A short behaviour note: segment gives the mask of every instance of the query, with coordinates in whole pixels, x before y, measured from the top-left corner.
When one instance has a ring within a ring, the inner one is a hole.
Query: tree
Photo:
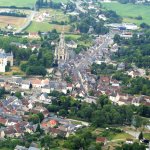
[[[41,128],[39,123],[36,129],[36,132],[39,132],[41,135],[43,132],[43,130]]]
[[[141,131],[138,138],[140,139],[138,140],[141,140],[143,139],[143,133]]]
[[[23,98],[22,97],[21,92],[15,92],[15,96],[19,99]]]
[[[26,71],[28,67],[28,62],[23,62],[25,63],[21,63],[20,66],[21,70],[25,72],[26,72]]]
[[[65,109],[61,109],[60,111],[59,109],[59,115],[65,117],[67,115],[67,111]]]
[[[101,127],[105,125],[106,123],[106,118],[103,112],[99,110],[97,110],[93,112],[92,114],[92,118],[91,118],[92,120],[92,124],[97,127]]]
[[[125,144],[120,147],[117,147],[116,150],[145,150],[146,148],[146,146],[138,143],[134,143],[132,144]]]
[[[110,104],[110,101],[107,95],[101,95],[97,101],[98,105],[100,104],[101,106],[102,107],[107,104]]]
[[[142,118],[140,116],[136,115],[135,117],[134,115],[133,121],[133,125],[137,128],[141,127],[142,125]]]
[[[5,93],[5,88],[1,88],[0,86],[0,99]]]
[[[32,114],[34,115],[30,115],[29,120],[29,122],[31,122],[35,124],[39,123],[40,121],[40,119],[38,115],[36,114]]]
[[[46,69],[42,66],[31,66],[27,68],[26,74],[29,75],[40,75],[45,76],[47,72],[46,73]]]
[[[30,83],[29,89],[31,90],[33,87],[34,86]]]
[[[83,22],[82,22],[78,25],[78,29],[79,29],[81,33],[87,33],[89,30],[89,25]]]
[[[43,112],[42,114],[41,112],[37,114],[39,118],[39,119],[41,123],[44,118]]]
[[[31,65],[34,66],[39,64],[38,58],[36,54],[32,54],[30,57],[28,62],[30,66]]]

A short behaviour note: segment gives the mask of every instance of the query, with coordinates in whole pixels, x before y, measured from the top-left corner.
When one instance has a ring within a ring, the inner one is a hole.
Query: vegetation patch
[[[51,23],[45,22],[40,22],[42,23],[36,22],[32,22],[30,26],[25,30],[28,32],[36,32],[41,31],[45,32],[50,31],[54,29],[59,30],[57,31],[61,32],[63,28],[63,25],[49,24]],[[69,25],[65,25],[64,27],[64,31],[67,32],[69,31],[70,26]]]
[[[150,10],[149,6],[141,5],[129,4],[123,4],[119,3],[115,2],[117,3],[103,3],[102,6],[107,9],[110,10],[116,11],[117,13],[118,14],[123,17],[123,21],[125,22],[129,22],[138,24],[139,25],[144,22],[150,25],[150,20],[149,18]],[[139,16],[143,17],[142,18],[142,20],[134,19],[137,18]]]

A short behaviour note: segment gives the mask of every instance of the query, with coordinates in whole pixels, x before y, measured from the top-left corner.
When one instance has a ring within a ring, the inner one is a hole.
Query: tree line
[[[47,106],[47,109],[51,112],[53,112],[59,114],[60,116],[72,118],[86,121],[91,122],[92,125],[96,127],[105,127],[111,125],[131,125],[133,121],[134,118],[135,122],[135,126],[141,126],[142,124],[142,122],[139,123],[139,118],[134,116],[139,116],[141,119],[140,115],[142,116],[149,117],[148,112],[149,114],[150,109],[148,106],[144,106],[136,107],[131,105],[128,106],[124,105],[122,106],[112,105],[107,95],[101,95],[97,100],[97,104],[91,103],[93,104],[89,104],[75,100],[71,97],[64,96],[57,93],[57,92],[52,95],[58,97],[54,100],[52,100],[52,105]]]
[[[137,67],[142,68],[150,68],[150,36],[149,31],[146,32],[140,35],[136,34],[134,34],[132,38],[128,39],[121,38],[119,35],[115,35],[114,40],[120,47],[113,57],[114,60],[124,61],[126,63],[134,63]]]

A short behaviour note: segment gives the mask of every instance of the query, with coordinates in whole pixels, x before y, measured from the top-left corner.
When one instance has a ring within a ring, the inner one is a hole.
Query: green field
[[[53,0],[53,2],[59,3],[60,2],[67,3],[69,1],[67,0]]]
[[[138,25],[139,25],[144,22],[150,25],[150,6],[141,5],[127,4],[122,4],[115,2],[117,3],[113,2],[115,3],[102,3],[103,8],[107,9],[108,10],[113,10],[117,12],[117,14],[123,17],[123,20],[124,22],[135,23]],[[138,20],[134,18],[139,16],[142,16],[143,19],[142,20]]]
[[[150,140],[150,133],[144,133],[144,138],[145,138],[149,140]]]
[[[25,30],[28,32],[36,32],[40,31],[44,32],[51,31],[53,29],[55,29],[59,31],[57,32],[61,32],[63,28],[63,25],[50,24],[47,22],[40,22],[42,23],[38,22],[32,22],[30,26]],[[70,28],[70,26],[64,26],[65,33],[66,32],[68,32]]]
[[[34,6],[34,5],[36,1],[37,0],[0,0],[0,6],[11,6],[24,7],[30,7]]]

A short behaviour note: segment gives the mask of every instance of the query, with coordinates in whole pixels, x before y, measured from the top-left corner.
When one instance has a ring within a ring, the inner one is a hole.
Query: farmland
[[[36,1],[37,0],[0,0],[0,6],[11,6],[24,7],[33,7]]]
[[[13,27],[15,28],[19,28],[20,27],[26,22],[26,18],[15,17],[5,16],[0,16],[0,27],[2,27],[3,28],[9,24]]]
[[[107,9],[108,10],[113,10],[117,12],[117,14],[123,17],[123,21],[126,22],[134,23],[138,25],[139,25],[144,22],[150,25],[150,21],[149,17],[150,11],[150,7],[148,6],[142,5],[126,4],[122,4],[115,2],[117,3],[113,2],[115,3],[104,3],[102,4],[103,8]],[[143,19],[141,20],[134,19],[139,16],[142,16]]]

